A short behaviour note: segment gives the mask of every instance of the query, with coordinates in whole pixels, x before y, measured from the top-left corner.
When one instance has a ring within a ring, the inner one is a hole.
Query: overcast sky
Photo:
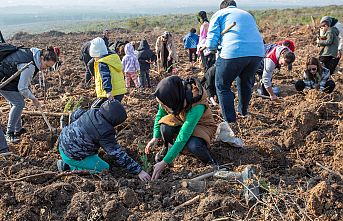
[[[162,7],[164,8],[171,7],[175,8],[180,7],[217,7],[222,0],[0,0],[0,7],[34,5],[46,7],[57,8],[81,6],[106,6],[107,8],[122,9],[126,9],[130,8],[135,5],[134,10],[139,10],[144,8],[153,7],[151,8]],[[237,0],[238,4],[243,6],[260,5],[266,5],[270,4],[275,5],[277,4],[281,6],[283,5],[306,6],[338,4],[340,5],[343,4],[343,0],[268,0]]]

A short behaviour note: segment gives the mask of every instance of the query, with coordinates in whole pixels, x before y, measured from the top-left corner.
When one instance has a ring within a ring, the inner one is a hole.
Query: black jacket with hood
[[[126,168],[130,172],[137,175],[142,170],[140,165],[129,156],[126,152],[122,150],[120,145],[116,142],[116,136],[114,127],[124,122],[127,117],[124,107],[118,101],[114,100],[115,101],[107,101],[98,109],[91,109],[85,112],[80,111],[81,114],[73,114],[73,117],[77,119],[69,125],[62,129],[59,139],[59,146],[65,155],[71,159],[76,160],[81,160],[89,156],[97,154],[101,146],[109,156],[115,159],[116,163],[122,167]]]
[[[137,50],[138,52],[138,60],[140,64],[140,67],[141,71],[146,71],[150,69],[150,64],[147,62],[145,61],[150,61],[155,62],[157,58],[157,57],[152,51],[150,48],[149,44],[148,44],[147,40],[142,40],[140,43],[140,45]]]

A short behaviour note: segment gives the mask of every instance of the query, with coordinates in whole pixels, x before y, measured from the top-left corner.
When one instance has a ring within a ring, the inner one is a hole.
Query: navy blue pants
[[[236,122],[236,114],[234,104],[234,100],[235,96],[231,89],[232,84],[235,79],[236,81],[239,101],[238,104],[238,111],[244,116],[248,114],[248,108],[250,101],[255,80],[255,74],[259,66],[262,59],[261,57],[244,57],[232,59],[224,59],[219,57],[216,63],[216,67],[215,82],[218,99],[223,113],[223,117],[226,122]]]
[[[205,140],[201,138],[193,136],[191,136],[186,144],[185,149],[187,151],[194,156],[203,162],[203,163],[216,165],[217,163],[212,157],[208,149],[207,144]],[[181,126],[175,127],[169,126],[165,124],[161,124],[160,129],[162,137],[163,142],[165,147],[168,148],[168,144],[173,144],[175,139],[179,132],[181,128]]]

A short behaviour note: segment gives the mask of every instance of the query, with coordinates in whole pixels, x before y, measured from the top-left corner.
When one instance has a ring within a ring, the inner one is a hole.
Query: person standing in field
[[[225,122],[232,123],[236,123],[236,113],[234,105],[234,100],[235,96],[231,89],[233,81],[236,80],[239,101],[238,104],[238,112],[243,116],[248,115],[248,109],[250,100],[252,95],[252,91],[255,80],[255,74],[260,63],[264,55],[263,41],[254,18],[251,14],[232,5],[217,11],[212,17],[209,25],[209,29],[206,40],[206,46],[212,53],[216,52],[219,41],[221,49],[216,64],[215,84],[218,98],[222,111]],[[223,35],[220,34],[226,27],[233,24],[235,21],[236,25],[229,31]]]
[[[156,42],[156,46],[155,46],[157,58],[157,61],[159,66],[164,68],[164,72],[170,73],[174,71],[175,67],[173,67],[178,61],[178,57],[176,51],[176,49],[172,34],[169,32],[164,32],[163,35],[159,36]]]

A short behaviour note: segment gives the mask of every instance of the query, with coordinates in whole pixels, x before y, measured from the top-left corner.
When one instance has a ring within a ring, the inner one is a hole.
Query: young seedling
[[[142,162],[142,169],[147,172],[151,170],[152,166],[150,162],[149,163],[148,155],[144,153],[144,151],[145,147],[144,144],[140,143],[138,143],[138,147],[143,153],[140,157],[140,161]]]
[[[66,113],[70,111],[72,107],[73,101],[73,97],[71,97],[71,99],[70,97],[65,105],[63,112]]]

